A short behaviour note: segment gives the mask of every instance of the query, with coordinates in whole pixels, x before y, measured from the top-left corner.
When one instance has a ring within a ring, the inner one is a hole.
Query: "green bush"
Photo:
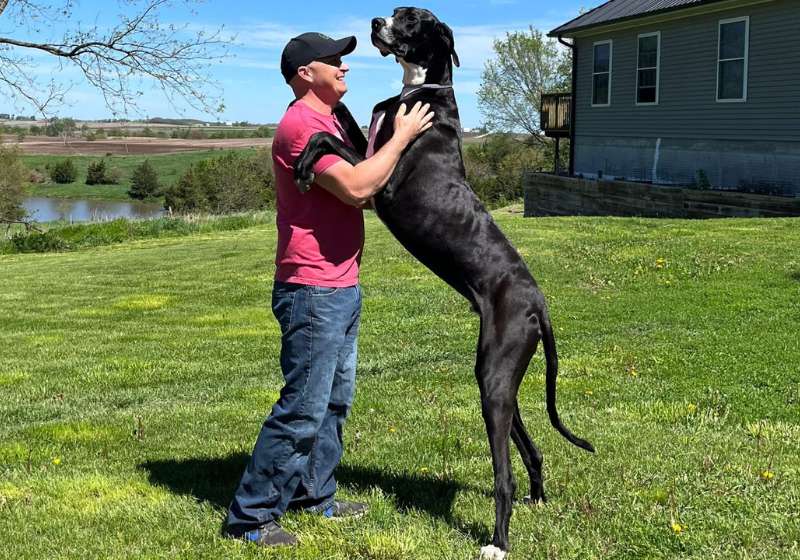
[[[51,231],[39,232],[34,231],[18,233],[12,236],[10,241],[14,251],[18,253],[40,253],[62,251],[69,248],[67,242],[57,234]]]
[[[260,150],[252,156],[245,156],[237,152],[231,152],[221,157],[202,160],[188,170],[165,192],[165,207],[177,213],[190,213],[207,212],[217,214],[228,214],[238,212],[271,209],[275,207],[274,179],[271,161],[268,150]]]
[[[487,207],[492,208],[506,205],[523,198],[523,181],[525,172],[542,170],[546,164],[546,155],[542,150],[519,141],[513,134],[496,134],[483,143],[468,145],[464,150],[464,161],[469,185]]]
[[[127,194],[132,198],[143,200],[142,199],[158,197],[163,193],[163,189],[158,180],[158,177],[149,159],[145,159],[134,171],[131,180],[131,187]]]
[[[26,210],[21,206],[27,191],[27,180],[30,173],[21,161],[22,150],[16,145],[7,146],[0,143],[0,219],[15,221],[23,219],[27,216]]]
[[[272,132],[269,127],[264,125],[260,126],[252,132],[252,138],[268,138],[272,137]]]
[[[66,158],[68,159],[58,161],[52,165],[49,169],[51,179],[56,183],[61,184],[66,184],[74,182],[77,178],[77,171],[71,158]]]
[[[98,185],[115,184],[119,181],[108,173],[105,160],[101,159],[102,160],[96,160],[90,163],[87,168],[87,174],[86,185]]]

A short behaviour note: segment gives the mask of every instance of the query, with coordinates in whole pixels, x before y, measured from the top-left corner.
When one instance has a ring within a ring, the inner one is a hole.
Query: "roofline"
[[[547,37],[562,37],[571,38],[591,35],[604,31],[611,31],[674,19],[751,5],[770,2],[775,0],[702,0],[698,3],[690,6],[677,6],[653,12],[644,13],[579,27],[559,32],[560,29],[613,1],[610,0],[549,32]]]

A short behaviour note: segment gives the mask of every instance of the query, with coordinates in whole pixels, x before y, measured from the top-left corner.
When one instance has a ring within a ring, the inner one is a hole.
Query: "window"
[[[748,54],[749,46],[749,17],[719,21],[719,28],[718,67],[717,86],[717,101],[746,101],[747,95]]]
[[[594,44],[593,69],[592,106],[606,106],[610,105],[611,99],[611,74],[612,52],[612,40],[600,42]]]
[[[659,99],[659,75],[660,53],[660,32],[645,34],[638,36],[637,79],[637,85],[636,104],[657,104]]]

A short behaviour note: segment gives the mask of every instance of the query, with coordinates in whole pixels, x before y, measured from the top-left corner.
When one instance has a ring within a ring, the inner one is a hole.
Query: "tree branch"
[[[27,231],[35,231],[41,233],[44,231],[35,226],[30,222],[26,220],[12,220],[0,217],[0,223],[4,223],[9,224],[9,227],[14,224],[21,224],[25,226]]]
[[[203,0],[125,0],[126,5],[141,5],[133,16],[119,15],[120,23],[111,29],[102,30],[96,26],[66,33],[61,41],[37,43],[8,37],[0,37],[0,58],[0,83],[4,83],[16,100],[30,103],[44,113],[53,101],[63,102],[67,88],[50,82],[54,86],[44,97],[30,70],[33,60],[29,55],[19,54],[28,51],[43,52],[72,65],[79,70],[87,82],[102,93],[107,107],[115,113],[140,112],[137,103],[143,92],[138,90],[140,81],[150,81],[152,89],[161,90],[175,111],[185,113],[175,102],[180,97],[192,108],[208,113],[216,113],[221,102],[221,90],[210,74],[210,64],[227,57],[227,46],[233,41],[222,38],[222,27],[209,35],[203,30],[192,30],[191,25],[177,26],[163,23],[159,16],[159,10],[172,10],[177,2],[186,6]],[[63,12],[40,6],[30,0],[19,0],[9,5],[18,11],[6,14],[17,20],[23,12],[37,9],[48,14],[52,22],[58,18],[58,12],[69,17],[71,2],[67,0]],[[0,0],[0,15],[9,4],[9,0]]]

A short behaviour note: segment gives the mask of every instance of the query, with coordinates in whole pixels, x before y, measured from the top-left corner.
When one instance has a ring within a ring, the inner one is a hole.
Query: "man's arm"
[[[415,137],[429,128],[434,113],[428,112],[429,106],[417,102],[407,115],[405,111],[405,105],[401,105],[395,119],[393,136],[381,149],[368,159],[354,166],[343,160],[332,165],[316,178],[316,182],[346,204],[358,207],[364,207],[376,193],[386,185],[397,164],[404,149]]]

